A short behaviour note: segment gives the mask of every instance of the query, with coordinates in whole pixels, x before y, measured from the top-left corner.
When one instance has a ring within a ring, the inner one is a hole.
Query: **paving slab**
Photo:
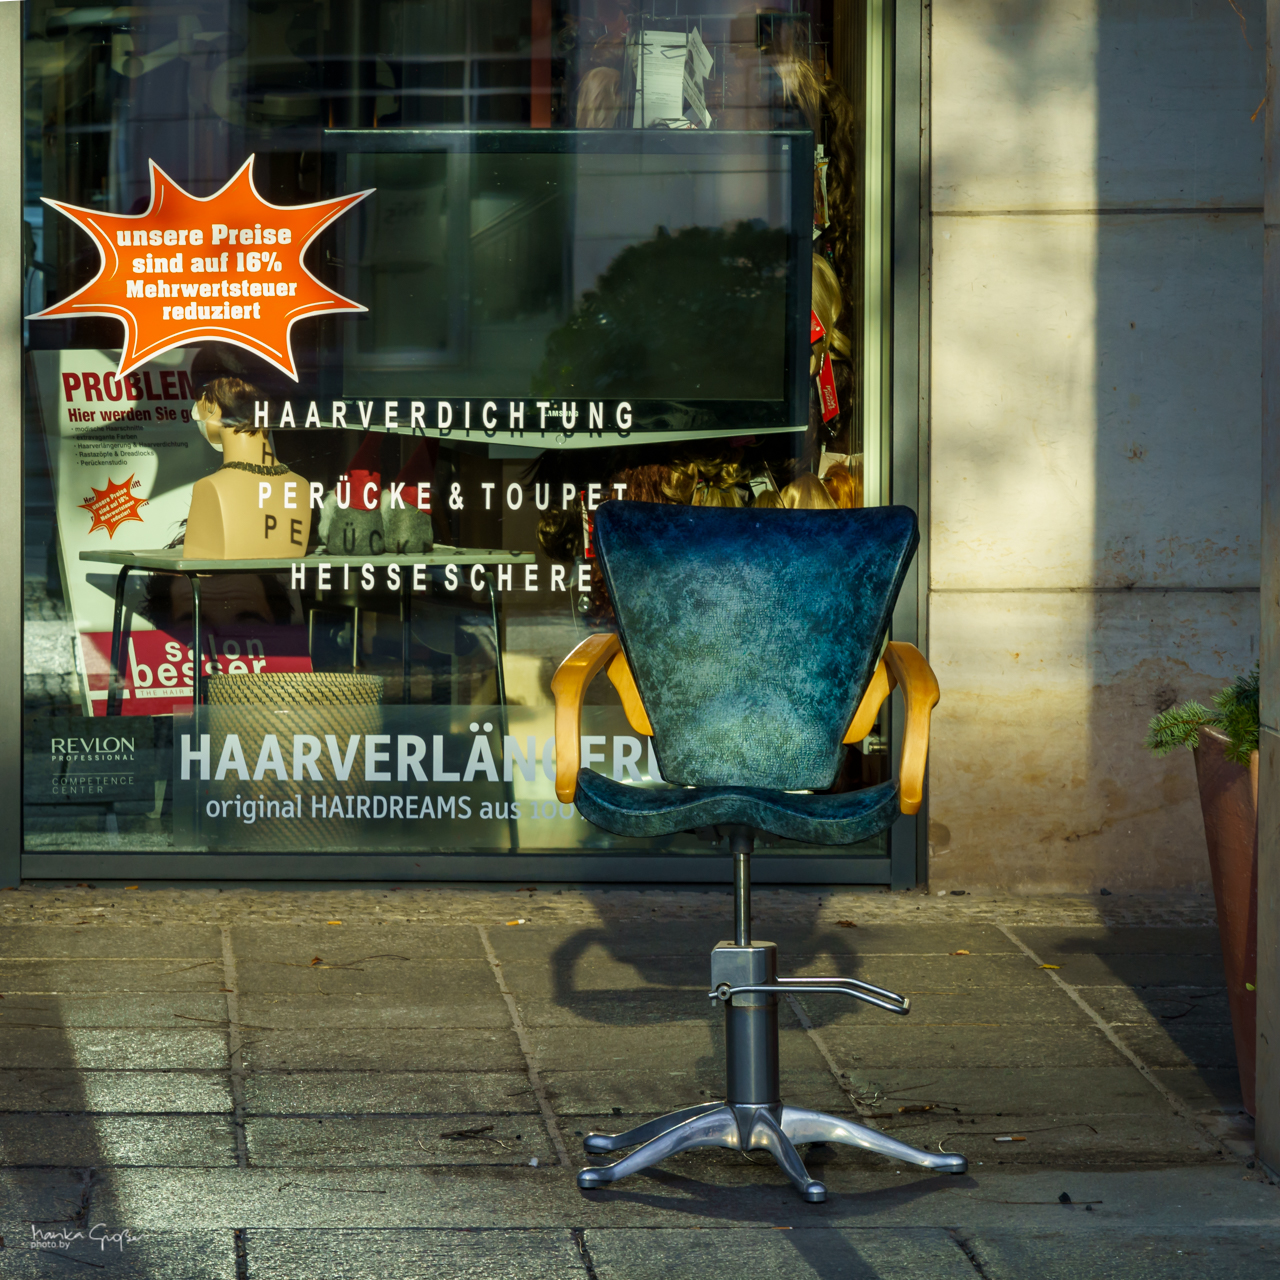
[[[222,949],[221,932],[216,926],[184,924],[175,925],[115,926],[106,928],[96,925],[81,928],[65,925],[0,925],[0,958],[124,958],[157,957],[198,959],[209,958],[221,959]]]
[[[1233,1034],[1229,1024],[1203,1025],[1172,1022],[1156,1026],[1117,1025],[1113,1029],[1118,1038],[1151,1067],[1170,1068],[1194,1066],[1198,1068],[1229,1068],[1237,1065]]]
[[[1135,1068],[1126,1064],[1108,1067],[1003,1067],[963,1068],[920,1065],[907,1068],[859,1068],[846,1073],[844,1083],[874,1111],[897,1112],[898,1107],[934,1106],[937,1111],[972,1117],[1006,1112],[1027,1116],[1066,1112],[1078,1114],[1168,1115],[1168,1103]]]
[[[59,1168],[17,1169],[7,1165],[0,1167],[0,1233],[9,1241],[29,1234],[32,1221],[42,1225],[59,1224],[72,1221],[85,1212],[89,1197],[89,1176],[86,1170]]]
[[[1234,1066],[1230,1068],[1197,1068],[1153,1069],[1153,1076],[1196,1111],[1208,1112],[1223,1109],[1235,1111],[1243,1104],[1238,1071]]]
[[[17,1166],[54,1166],[84,1168],[104,1168],[114,1166],[211,1166],[235,1164],[235,1145],[230,1116],[116,1116],[11,1114],[0,1115],[0,1144],[6,1164]]]
[[[5,959],[0,962],[0,986],[8,998],[10,993],[39,994],[118,992],[167,992],[178,993],[219,991],[225,978],[221,956],[216,959],[199,960],[188,957],[152,957],[137,959]]]
[[[1185,988],[1094,988],[1088,990],[1087,1003],[1110,1025],[1126,1024],[1160,1026],[1177,1022],[1181,1025],[1230,1025],[1230,1009],[1225,989],[1193,987]]]
[[[184,1022],[207,1022],[221,1025],[226,1022],[226,994],[211,992],[177,992],[165,994],[137,994],[85,995],[64,992],[56,995],[38,995],[28,994],[6,997],[0,1007],[0,1029],[19,1027],[125,1027],[165,1029],[181,1029]]]
[[[631,1071],[664,1069],[684,1071],[705,1069],[721,1061],[716,1039],[723,1040],[722,1029],[709,1022],[688,1022],[636,1026],[531,1028],[528,1035],[534,1057],[541,1069],[547,1071],[591,1070],[605,1074],[618,1069]]]
[[[723,1062],[709,1057],[693,1068],[643,1071],[619,1068],[615,1070],[549,1071],[542,1074],[556,1114],[564,1116],[610,1114],[615,1106],[623,1116],[660,1114],[723,1097],[725,1085]],[[836,1085],[829,1072],[793,1070],[783,1074],[781,1093],[783,1102],[824,1111],[849,1107],[848,1097]]]
[[[1008,954],[972,954],[968,956],[897,954],[868,954],[842,965],[837,976],[854,977],[913,997],[922,992],[959,992],[968,990],[1054,987],[1046,973],[1040,970],[1021,952]],[[788,976],[826,976],[831,972],[825,960],[816,959],[810,964],[787,965],[785,972]]]
[[[466,1114],[482,1112],[497,1115],[538,1112],[537,1103],[525,1071],[476,1071],[454,1072],[252,1072],[244,1080],[246,1110],[253,1114],[444,1114]]]
[[[353,1117],[305,1118],[251,1118],[244,1123],[250,1161],[254,1166],[287,1169],[297,1167],[322,1168],[452,1165],[529,1165],[533,1159],[544,1165],[555,1157],[540,1119],[530,1115],[511,1117],[485,1113],[429,1117],[393,1117],[364,1114]],[[488,1131],[475,1137],[449,1137],[445,1134],[473,1133],[480,1128]]]
[[[1095,955],[1195,955],[1220,959],[1220,944],[1216,928],[1189,926],[1174,928],[1156,926],[1136,927],[1111,926],[1068,927],[1037,925],[1019,925],[1012,928],[1015,935],[1045,960],[1048,953],[1060,957],[1083,953]]]
[[[510,1012],[502,998],[470,998],[445,989],[387,994],[278,994],[264,995],[242,994],[238,1003],[242,1022],[264,1025],[275,1031],[290,1028],[467,1028],[510,1028]],[[492,995],[499,995],[495,984]]]
[[[571,926],[532,924],[516,929],[491,929],[490,940],[501,961],[538,961],[552,955],[561,963],[595,952],[619,961],[685,957],[685,963],[696,956],[706,963],[711,949],[719,942],[732,939],[732,905],[726,898],[723,919],[633,920],[624,924]],[[771,918],[756,900],[753,936],[777,944],[781,968],[797,957],[838,956],[877,953],[906,954],[945,954],[964,947],[974,952],[1022,953],[992,924],[960,920],[943,924],[863,923],[847,929],[833,922],[805,925]]]
[[[910,1026],[907,1019],[896,1019],[894,1025],[869,1026],[856,1028],[826,1027],[821,1033],[840,1069],[879,1067],[908,1067],[934,1063],[943,1068],[1006,1067],[1116,1067],[1126,1060],[1096,1026],[1032,1025],[1017,1028],[1015,1035],[1005,1028],[968,1024]]]
[[[1055,1232],[1032,1236],[986,1233],[965,1241],[989,1280],[1021,1280],[1032,1276],[1042,1280],[1152,1280],[1234,1280],[1280,1274],[1280,1249],[1273,1234],[1251,1232],[1207,1235],[1186,1232],[1125,1238],[1114,1235],[1083,1237],[1078,1233]]]
[[[352,963],[384,953],[399,954],[408,960],[459,959],[486,960],[478,930],[472,925],[431,925],[389,921],[385,925],[347,924],[332,926],[322,924],[262,926],[258,925],[233,926],[230,930],[232,949],[238,962],[250,963],[268,960],[310,960],[313,955],[320,954],[329,962]]]
[[[580,959],[571,966],[558,964],[554,959],[505,960],[501,966],[506,985],[518,999],[550,1000],[571,997],[591,992],[616,993],[653,989],[657,992],[684,992],[692,996],[709,990],[709,961],[691,963],[687,958],[671,957],[631,960],[619,960],[594,954]]]
[[[741,1280],[749,1275],[781,1280],[877,1280],[891,1275],[896,1280],[974,1280],[974,1270],[960,1247],[945,1230],[854,1230],[833,1228],[749,1229],[698,1229],[627,1230],[590,1229],[583,1238],[598,1280],[669,1280],[673,1277],[696,1276],[703,1280]]]
[[[730,904],[724,921],[696,919],[674,921],[667,919],[629,923],[626,927],[605,927],[597,923],[582,925],[535,924],[512,928],[489,929],[490,943],[503,966],[518,962],[571,966],[584,957],[595,956],[621,961],[682,958],[681,963],[690,968],[700,956],[705,966],[710,951],[719,941],[732,936],[732,908]]]
[[[535,1060],[546,1070],[594,1069],[607,1072],[617,1064],[629,1069],[686,1068],[709,1059],[724,1067],[724,1029],[721,1015],[703,1022],[683,1022],[645,1026],[531,1028],[528,1034]],[[826,1065],[813,1041],[801,1029],[793,1028],[779,1032],[780,1065],[784,1077],[789,1070],[822,1070]]]
[[[655,1023],[722,1023],[725,1015],[712,1005],[703,986],[671,991],[648,989],[575,992],[560,995],[555,999],[531,999],[523,995],[515,997],[521,1017],[527,1026],[551,1028],[603,1026],[628,1027],[643,1026]]]
[[[1219,957],[1207,955],[1153,955],[1137,953],[1120,953],[1105,955],[1061,953],[1050,957],[1040,956],[1042,962],[1058,964],[1058,976],[1067,983],[1082,988],[1105,987],[1129,987],[1144,988],[1179,987],[1223,988],[1225,981]]]
[[[1059,988],[1026,987],[1015,991],[993,990],[945,992],[929,991],[910,995],[911,1010],[901,1021],[902,1026],[947,1025],[1022,1026],[1047,1023],[1081,1026],[1094,1025],[1088,1015]],[[898,1026],[897,1016],[841,995],[817,994],[797,996],[814,1025],[826,1027],[861,1028],[865,1026]]]
[[[1143,1116],[1052,1113],[1021,1115],[1009,1111],[969,1119],[932,1114],[875,1121],[884,1132],[913,1146],[930,1151],[957,1151],[984,1165],[1044,1165],[1064,1162],[1071,1165],[1142,1164],[1173,1164],[1221,1160],[1220,1150],[1187,1121],[1171,1114]]]
[[[317,951],[308,957],[304,948],[295,953],[300,959],[279,961],[264,960],[237,962],[237,990],[249,994],[387,995],[404,997],[429,993],[461,1003],[485,999],[501,1004],[501,995],[490,967],[485,960],[463,959],[402,960],[390,958],[374,958],[344,968]],[[310,962],[320,957],[320,965]]]
[[[13,1028],[0,1037],[0,1068],[163,1069],[217,1069],[227,1065],[227,1040],[225,1032],[211,1029],[163,1031],[116,1028],[70,1028],[61,1029]]]
[[[226,1076],[214,1073],[89,1070],[0,1070],[0,1112],[48,1112],[129,1113],[134,1114],[191,1112],[206,1113],[232,1110],[232,1099]]]
[[[140,1234],[102,1222],[79,1227],[35,1229],[47,1233],[36,1237],[29,1231],[20,1237],[6,1239],[4,1276],[47,1280],[52,1275],[89,1275],[91,1269],[114,1280],[236,1280],[236,1241],[234,1231],[150,1231]]]
[[[374,1033],[365,1028],[353,1029],[335,1019],[328,1027],[293,1031],[268,1030],[250,1031],[245,1043],[244,1062],[257,1069],[294,1070],[317,1068],[340,1070],[488,1071],[527,1068],[514,1031],[507,1029],[479,1029],[442,1026],[407,1029],[381,1029]]]
[[[934,955],[911,953],[879,953],[863,956],[792,956],[780,968],[786,976],[850,976],[898,990],[948,992],[1009,985],[1013,973],[1018,986],[1041,987],[1065,1006],[1072,1002],[1020,953],[953,957],[944,952]],[[509,987],[518,1000],[570,1002],[593,993],[706,993],[709,989],[709,964],[694,965],[675,957],[629,960],[619,960],[593,952],[569,966],[529,959],[503,962],[503,974]],[[893,987],[893,981],[907,983],[905,987]]]
[[[975,921],[955,920],[944,925],[928,924],[858,922],[856,908],[852,913],[852,927],[827,924],[802,930],[790,924],[774,925],[767,937],[778,944],[780,968],[796,957],[830,956],[834,957],[879,954],[922,954],[944,956],[963,948],[975,954],[1021,954],[1015,944],[994,925]]]
[[[296,1280],[303,1276],[322,1276],[327,1280],[407,1280],[418,1277],[439,1277],[443,1280],[585,1280],[586,1275],[577,1241],[568,1229],[546,1231],[458,1230],[266,1230],[254,1228],[245,1233],[247,1280]]]

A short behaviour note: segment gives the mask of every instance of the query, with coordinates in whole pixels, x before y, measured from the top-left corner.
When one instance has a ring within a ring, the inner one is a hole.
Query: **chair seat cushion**
[[[825,845],[850,845],[882,832],[894,821],[898,810],[896,780],[860,790],[836,794],[791,793],[759,788],[719,786],[660,789],[648,789],[626,785],[584,768],[578,772],[575,803],[585,819],[619,836],[655,837],[717,824],[743,824],[789,839]]]

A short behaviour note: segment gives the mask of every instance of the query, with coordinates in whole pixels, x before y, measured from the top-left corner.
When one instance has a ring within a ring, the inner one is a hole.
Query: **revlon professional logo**
[[[253,185],[252,156],[222,189],[209,197],[192,197],[150,161],[151,203],[146,212],[136,215],[109,214],[46,198],[44,202],[68,216],[93,238],[102,260],[98,275],[80,290],[29,319],[99,316],[119,319],[126,330],[117,377],[169,350],[210,340],[233,343],[259,355],[297,381],[290,343],[291,326],[308,316],[368,310],[325,286],[303,264],[304,251],[324,228],[372,191],[304,205],[279,207],[262,199]]]

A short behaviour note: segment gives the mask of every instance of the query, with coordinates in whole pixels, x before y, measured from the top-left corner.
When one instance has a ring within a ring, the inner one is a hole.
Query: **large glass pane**
[[[822,77],[826,5],[794,3],[764,15],[709,1],[698,12],[662,3],[234,0],[75,9],[34,1],[27,6],[26,113],[25,839],[28,850],[333,853],[601,850],[709,852],[693,833],[647,842],[609,837],[555,799],[552,673],[577,642],[614,623],[591,541],[600,502],[631,499],[720,506],[861,504],[849,230],[829,216],[841,185],[825,170],[857,130]],[[642,786],[663,786],[650,746],[628,723],[612,685],[601,677],[587,697],[591,766]],[[880,781],[886,766],[873,735],[840,769],[838,790]]]

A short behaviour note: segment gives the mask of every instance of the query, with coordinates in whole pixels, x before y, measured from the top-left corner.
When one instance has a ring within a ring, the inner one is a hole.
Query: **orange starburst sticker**
[[[99,529],[106,529],[109,538],[113,538],[115,532],[121,524],[130,521],[144,522],[138,510],[146,503],[145,499],[135,498],[131,491],[135,476],[131,475],[126,481],[116,484],[108,478],[106,488],[101,490],[92,487],[93,498],[79,505],[81,509],[89,511],[92,517],[91,534]]]
[[[209,340],[232,343],[257,354],[297,381],[290,339],[291,327],[303,318],[338,312],[364,312],[367,308],[340,295],[319,281],[304,264],[304,254],[318,233],[372,191],[304,205],[278,206],[263,199],[253,186],[253,155],[218,193],[205,197],[192,196],[150,161],[151,201],[146,212],[135,215],[110,214],[45,198],[44,202],[72,219],[91,236],[100,254],[100,270],[86,286],[28,319],[103,316],[121,320],[125,331],[118,377],[167,351]]]

